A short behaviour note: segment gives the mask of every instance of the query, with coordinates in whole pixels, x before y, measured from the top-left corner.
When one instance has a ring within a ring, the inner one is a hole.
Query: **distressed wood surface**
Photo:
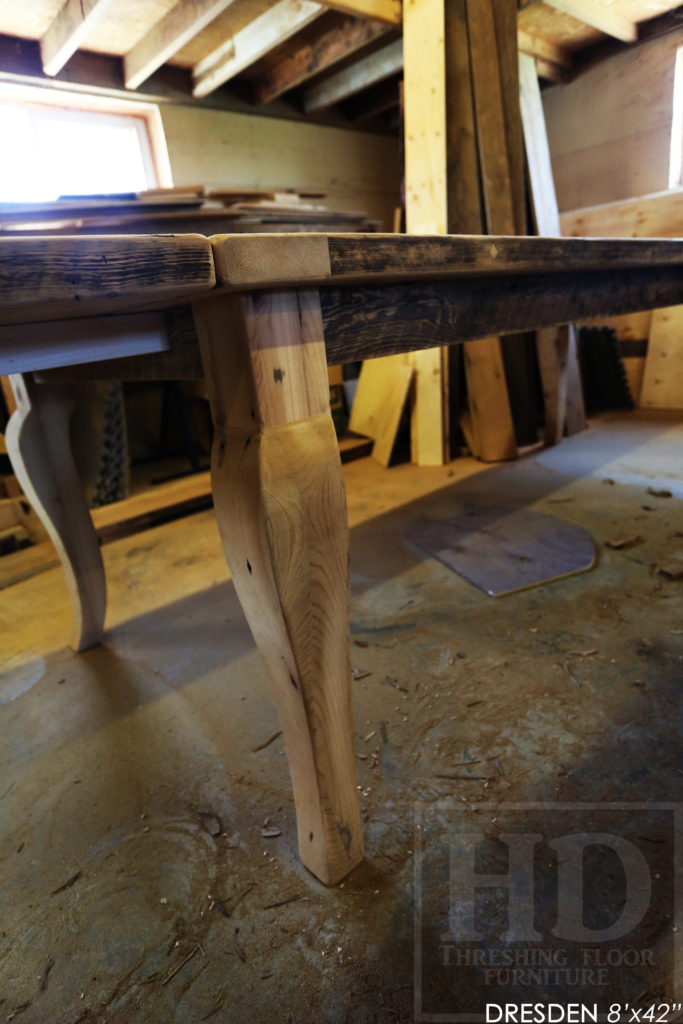
[[[428,280],[466,276],[562,272],[566,270],[598,270],[605,267],[617,269],[649,265],[683,265],[683,241],[674,239],[651,239],[520,237],[468,235],[438,235],[354,234],[332,233],[297,235],[217,235],[212,238],[218,282],[223,289],[240,291],[285,285],[323,285],[349,283],[370,284],[382,282]]]
[[[269,673],[287,748],[295,798],[300,853],[304,865],[325,884],[336,883],[362,859],[363,851],[354,762],[349,624],[348,533],[343,477],[329,402],[329,388],[319,302],[316,290],[216,297],[195,304],[194,310],[215,428],[212,458],[212,481],[216,517],[237,594]]]
[[[331,288],[320,290],[328,361],[334,363],[392,354],[417,348],[458,343],[495,334],[515,333],[600,316],[607,316],[683,303],[683,273],[680,267],[655,266],[621,270],[575,271],[553,274],[531,274],[422,283],[407,283],[378,286]]]
[[[140,306],[173,304],[210,290],[216,284],[210,245],[207,238],[197,235],[165,236],[133,236],[0,238],[0,323],[9,324],[70,318],[135,309]]]

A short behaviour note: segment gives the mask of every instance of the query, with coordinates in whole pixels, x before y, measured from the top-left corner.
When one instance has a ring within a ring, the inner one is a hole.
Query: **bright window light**
[[[0,162],[0,203],[54,201],[61,195],[82,195],[141,191],[157,185],[145,118],[140,117],[0,101],[0,136],[3,140],[3,153]]]

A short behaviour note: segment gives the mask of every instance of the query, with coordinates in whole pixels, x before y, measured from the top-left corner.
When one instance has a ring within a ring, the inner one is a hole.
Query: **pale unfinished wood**
[[[233,236],[216,235],[211,239],[217,282],[239,290],[263,287],[277,287],[293,281],[302,284],[308,282],[323,283],[331,277],[330,257],[327,236],[310,234],[264,234],[249,236],[247,244]]]
[[[235,0],[183,0],[173,7],[164,18],[153,27],[124,57],[124,80],[127,89],[135,89],[163,64],[167,61],[233,3]]]
[[[71,453],[68,427],[75,400],[63,386],[34,384],[29,377],[14,375],[11,380],[17,406],[7,426],[6,442],[13,469],[27,499],[45,527],[60,557],[71,599],[72,613],[71,647],[78,652],[101,642],[106,608],[106,581],[99,545]]]
[[[402,363],[394,367],[394,372],[390,375],[391,387],[379,426],[372,452],[372,457],[386,468],[390,463],[392,454],[397,437],[402,416],[408,400],[412,381],[414,376],[413,366]]]
[[[309,24],[324,12],[323,6],[310,0],[280,0],[276,4],[226,41],[196,65],[193,71],[193,95],[199,98],[207,95],[255,62],[275,46],[285,41],[295,33]]]
[[[517,33],[518,47],[520,53],[526,54],[565,69],[570,69],[572,64],[570,54],[561,47],[537,35],[519,28]]]
[[[403,11],[404,36],[404,145],[406,228],[409,235],[445,234],[447,230],[447,168],[445,26],[444,0],[405,0]],[[410,358],[415,373],[411,422],[411,459],[419,465],[441,465],[447,460],[449,447],[448,398],[448,353],[438,348],[416,353]]]
[[[560,216],[563,235],[579,237],[666,238],[683,237],[683,189],[673,189],[624,200],[562,212]]]
[[[599,0],[544,0],[548,5],[606,34],[625,42],[635,42],[638,37],[637,24],[624,17]]]
[[[314,113],[328,108],[336,103],[349,98],[363,90],[384,80],[401,71],[403,67],[403,42],[400,38],[366,57],[356,61],[348,67],[326,78],[320,83],[307,90],[302,100],[305,113]]]
[[[211,247],[207,237],[189,234],[174,236],[125,236],[0,238],[0,323],[11,324],[69,318],[115,312],[145,306],[173,304],[210,290],[215,284]]]
[[[115,0],[67,0],[41,40],[41,54],[43,70],[46,75],[56,76],[70,58],[82,44],[95,23],[105,15]]]
[[[326,5],[338,10],[364,18],[371,18],[391,24],[400,25],[402,18],[402,6],[400,0],[336,0]]]
[[[352,432],[368,437],[377,442],[373,454],[383,465],[388,465],[403,409],[408,396],[410,382],[413,376],[413,369],[403,354],[383,358],[369,359],[364,362],[359,377],[349,421],[349,428]]]
[[[212,480],[217,521],[239,599],[269,673],[281,721],[292,775],[301,858],[306,867],[326,884],[334,884],[362,859],[363,851],[356,787],[352,728],[348,574],[348,536],[343,479],[330,407],[322,321],[316,290],[216,297],[195,304],[196,321],[216,432],[212,456]]]
[[[683,306],[677,306],[657,310],[653,313],[639,404],[645,408],[658,408],[679,409],[683,408]]]

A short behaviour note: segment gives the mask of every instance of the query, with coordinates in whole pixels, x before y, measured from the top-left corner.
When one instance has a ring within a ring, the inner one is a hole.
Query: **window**
[[[81,195],[120,192],[135,192],[172,183],[157,109],[150,105],[118,103],[97,98],[61,94],[45,103],[44,90],[26,90],[29,97],[17,95],[16,90],[8,95],[0,91],[0,136],[3,140],[3,153],[0,162],[0,202],[34,202],[55,200],[61,195]],[[35,92],[43,92],[37,101]]]

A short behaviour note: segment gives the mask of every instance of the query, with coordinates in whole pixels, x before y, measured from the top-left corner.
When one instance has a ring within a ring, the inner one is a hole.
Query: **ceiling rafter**
[[[268,68],[257,82],[253,92],[253,102],[260,105],[270,102],[289,90],[302,84],[310,78],[346,59],[392,30],[388,23],[351,17],[347,17],[340,23],[326,30],[313,41],[304,43]]]
[[[135,89],[234,2],[234,0],[181,0],[124,56],[124,75],[126,88]]]
[[[638,37],[638,29],[637,24],[604,5],[597,0],[544,0],[548,5],[606,34],[626,42],[636,42]]]
[[[339,11],[361,17],[375,19],[398,25],[402,24],[402,5],[401,0],[335,0],[327,5]]]
[[[326,8],[312,0],[280,0],[276,4],[223,43],[196,65],[193,71],[193,96],[198,97],[206,96],[260,58],[272,49],[320,16]]]
[[[305,113],[313,113],[327,108],[342,100],[350,97],[370,86],[378,83],[403,69],[403,40],[399,39],[331,76],[320,83],[311,87],[304,95],[303,104]]]
[[[67,0],[41,39],[41,56],[44,73],[50,76],[57,75],[82,43],[87,33],[95,22],[104,15],[114,0]]]

